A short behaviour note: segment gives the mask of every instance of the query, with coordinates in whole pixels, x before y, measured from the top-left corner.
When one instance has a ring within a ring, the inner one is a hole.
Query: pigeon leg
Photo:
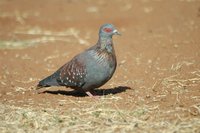
[[[91,93],[92,92],[87,91],[85,92],[89,97],[94,98],[98,98],[96,99],[100,98],[100,96],[96,96]]]
[[[91,93],[92,92],[87,91],[85,92],[88,96],[93,97],[95,96]]]

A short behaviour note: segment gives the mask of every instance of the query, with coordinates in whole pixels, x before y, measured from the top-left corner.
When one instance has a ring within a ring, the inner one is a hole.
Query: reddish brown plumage
[[[81,87],[83,85],[85,76],[86,76],[86,72],[84,63],[82,63],[75,58],[69,62],[62,67],[60,69],[60,76],[59,81],[60,79],[60,84],[62,84],[62,85],[74,88]]]

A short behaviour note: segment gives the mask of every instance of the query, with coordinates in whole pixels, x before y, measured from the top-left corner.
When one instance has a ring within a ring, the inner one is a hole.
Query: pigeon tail
[[[51,75],[44,79],[40,81],[38,85],[37,86],[38,90],[39,89],[43,87],[57,86],[59,86],[59,84],[57,80],[57,75],[59,74],[55,73],[52,75]]]

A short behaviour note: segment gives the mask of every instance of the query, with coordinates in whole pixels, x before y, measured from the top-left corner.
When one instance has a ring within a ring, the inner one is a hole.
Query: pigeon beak
[[[113,29],[113,34],[117,35],[121,35],[120,31],[119,33],[116,29],[114,31]]]

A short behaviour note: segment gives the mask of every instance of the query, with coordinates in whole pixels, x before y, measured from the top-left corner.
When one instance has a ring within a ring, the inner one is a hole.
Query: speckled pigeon
[[[112,24],[105,24],[100,27],[99,34],[99,38],[96,44],[90,48],[72,58],[72,60],[67,63],[60,68],[54,73],[46,78],[40,81],[38,85],[37,84],[37,89],[44,87],[55,86],[64,86],[72,88],[76,90],[83,91],[89,96],[93,96],[90,91],[103,85],[110,79],[115,71],[117,63],[116,58],[115,51],[113,45],[112,36],[115,35],[120,35],[120,34]]]

